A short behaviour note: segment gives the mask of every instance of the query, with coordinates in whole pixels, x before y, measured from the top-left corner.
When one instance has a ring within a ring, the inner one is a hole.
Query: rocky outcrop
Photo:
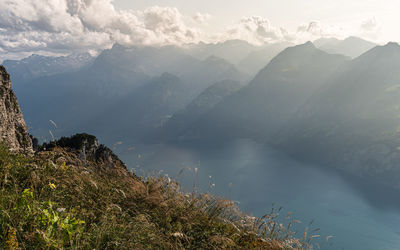
[[[11,84],[10,77],[5,68],[0,65],[0,141],[4,142],[8,146],[11,151],[16,152],[33,152],[32,144],[32,140],[29,134],[22,114],[16,97],[14,93],[11,88]]]
[[[111,149],[102,144],[100,144],[95,136],[84,133],[80,133],[82,134],[77,134],[70,137],[62,137],[58,140],[48,143],[44,143],[39,149],[39,151],[51,151],[56,149],[60,149],[74,154],[78,157],[81,162],[86,163],[92,162],[97,164],[97,166],[101,166],[110,169],[120,169],[126,171],[127,169],[124,163],[113,153]]]

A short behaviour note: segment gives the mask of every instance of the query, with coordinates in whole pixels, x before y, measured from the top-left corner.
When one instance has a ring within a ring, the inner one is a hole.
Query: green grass
[[[156,177],[140,178],[122,168],[110,168],[99,162],[84,162],[80,160],[77,153],[58,147],[29,156],[10,153],[5,146],[0,145],[0,249],[306,249],[311,247],[310,242],[313,236],[304,235],[303,239],[297,240],[290,230],[291,223],[286,227],[277,222],[278,211],[273,211],[262,218],[254,218],[241,213],[233,202],[207,194],[184,193],[180,189],[179,184],[165,177]]]

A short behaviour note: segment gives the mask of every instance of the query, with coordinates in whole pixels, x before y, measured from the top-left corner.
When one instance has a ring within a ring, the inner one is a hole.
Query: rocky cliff
[[[0,141],[4,141],[11,151],[22,152],[29,152],[33,151],[32,146],[32,140],[30,137],[22,114],[16,97],[14,93],[11,88],[11,84],[10,77],[5,68],[0,65]]]

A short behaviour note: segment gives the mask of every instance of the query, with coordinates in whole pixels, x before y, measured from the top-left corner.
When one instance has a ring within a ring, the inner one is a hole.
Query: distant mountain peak
[[[392,47],[399,48],[400,46],[397,42],[389,42],[384,46],[382,47]]]
[[[311,41],[308,41],[308,42],[291,47],[288,48],[284,51],[305,51],[310,52],[308,51],[318,50],[315,46]]]
[[[394,42],[390,42],[385,45],[381,46],[377,46],[373,48],[359,57],[360,60],[367,60],[368,57],[369,59],[375,61],[378,56],[384,58],[384,60],[389,60],[389,58],[399,58],[400,60],[400,45]]]
[[[306,43],[287,48],[279,54],[272,60],[275,60],[281,58],[285,58],[289,59],[296,55],[300,56],[301,55],[310,55],[315,52],[320,50],[317,48],[315,46],[312,42],[308,41]]]
[[[336,38],[322,38],[314,41],[315,46],[322,50],[332,54],[340,54],[348,56],[354,59],[378,45],[374,43],[355,36],[350,36],[343,40],[340,40]]]
[[[300,46],[314,48],[316,48],[314,44],[310,41],[308,41],[302,45],[298,45]]]
[[[342,41],[349,41],[353,40],[362,41],[360,40],[366,41],[364,39],[354,36],[350,36],[346,38]]]
[[[231,63],[224,59],[220,57],[213,55],[212,55],[205,59],[205,62],[212,63],[218,63],[227,64],[231,65]]]

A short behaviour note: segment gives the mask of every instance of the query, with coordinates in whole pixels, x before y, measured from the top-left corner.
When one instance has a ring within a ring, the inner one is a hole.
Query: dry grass
[[[0,146],[0,248],[26,249],[156,249],[311,249],[310,238],[307,234],[299,241],[290,228],[294,221],[285,227],[277,222],[279,211],[273,210],[262,218],[255,218],[241,213],[235,203],[209,194],[185,193],[181,191],[178,183],[166,177],[155,177],[139,178],[118,166],[110,168],[99,162],[82,162],[75,152],[68,152],[60,148],[38,153],[33,157],[10,154],[5,147]]]

